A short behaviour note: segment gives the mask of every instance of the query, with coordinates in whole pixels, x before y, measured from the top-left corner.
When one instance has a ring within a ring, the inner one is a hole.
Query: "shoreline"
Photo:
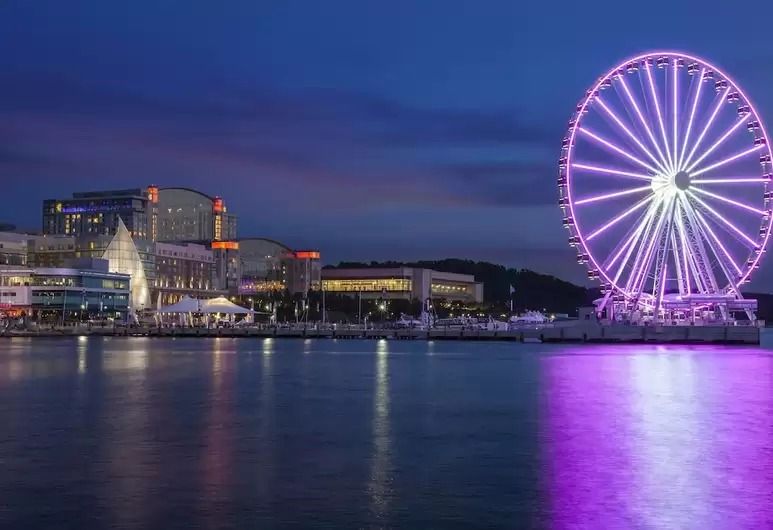
[[[218,338],[354,339],[377,340],[451,340],[474,341],[503,341],[527,343],[620,343],[679,344],[760,344],[760,328],[749,326],[681,326],[578,325],[559,327],[527,328],[503,331],[448,329],[361,329],[271,328],[215,329],[193,328],[81,328],[77,327],[52,330],[7,331],[0,334],[0,338],[43,338],[92,336],[97,337]]]

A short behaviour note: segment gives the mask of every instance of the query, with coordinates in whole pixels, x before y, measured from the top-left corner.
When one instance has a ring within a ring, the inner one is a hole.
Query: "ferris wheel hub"
[[[690,175],[685,171],[679,171],[673,176],[672,183],[676,188],[683,191],[688,189],[690,186]]]

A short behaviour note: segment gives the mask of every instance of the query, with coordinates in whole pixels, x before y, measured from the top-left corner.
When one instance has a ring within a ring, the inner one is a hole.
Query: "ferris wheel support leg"
[[[644,289],[644,284],[647,278],[647,272],[651,269],[652,263],[656,253],[655,245],[661,238],[667,215],[667,211],[669,208],[669,203],[663,203],[663,209],[652,237],[639,267],[636,274],[632,289],[637,295],[637,301],[640,299]]]
[[[651,215],[644,226],[643,230],[640,235],[641,245],[638,249],[632,266],[629,273],[625,288],[626,292],[630,293],[635,292],[635,285],[638,278],[639,272],[642,262],[646,255],[648,250],[646,242],[651,240],[652,228],[659,222],[658,213],[662,205],[662,201],[654,201],[654,206]]]
[[[694,211],[688,201],[684,200],[682,204],[686,217],[685,230],[689,240],[692,257],[695,261],[697,270],[697,278],[699,278],[704,288],[703,292],[709,294],[714,294],[719,292],[717,281],[711,268],[708,254],[703,243],[702,231]]]
[[[625,255],[619,264],[612,283],[616,285],[621,276],[635,249],[641,240],[644,233],[649,227],[658,208],[659,204],[653,200],[647,210],[639,219],[636,224],[634,229],[628,231],[625,237],[623,238],[625,242],[619,245],[613,253],[612,259],[607,267],[611,268],[624,251]],[[609,302],[613,292],[611,286],[599,306],[598,310],[603,311]]]
[[[671,247],[673,250],[677,281],[680,295],[684,295],[688,294],[688,287],[685,282],[686,276],[686,271],[683,272],[683,257],[679,249],[677,234],[677,230],[671,230]]]
[[[666,207],[664,216],[666,220],[663,229],[658,235],[659,242],[655,255],[655,262],[653,280],[653,289],[652,294],[655,301],[655,308],[658,312],[662,311],[662,303],[665,290],[668,258],[670,247],[670,243],[673,232],[673,212],[676,199],[671,199]]]
[[[698,224],[698,228],[702,235],[714,254],[719,265],[728,282],[732,292],[734,292],[737,298],[741,299],[741,294],[731,269],[728,266],[728,262],[733,263],[724,247],[719,247],[723,252],[720,253],[714,245],[711,238],[715,234],[709,233],[710,229],[707,222],[697,210],[695,214]]]

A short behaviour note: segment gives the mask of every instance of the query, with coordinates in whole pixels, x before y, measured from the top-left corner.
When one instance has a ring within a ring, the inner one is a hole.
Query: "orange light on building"
[[[320,259],[320,252],[312,250],[303,250],[301,251],[294,251],[294,255],[296,259]]]
[[[215,197],[212,204],[213,204],[212,208],[214,213],[223,213],[224,211],[224,203],[223,199],[219,197]]]
[[[156,204],[158,203],[159,195],[159,188],[156,186],[148,186],[147,191],[148,199],[151,203]]]
[[[211,248],[214,250],[239,250],[239,243],[235,241],[213,241],[211,244]]]

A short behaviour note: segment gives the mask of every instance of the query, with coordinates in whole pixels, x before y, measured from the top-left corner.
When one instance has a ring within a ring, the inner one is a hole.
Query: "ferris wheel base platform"
[[[614,323],[582,323],[574,326],[547,328],[540,330],[538,336],[542,342],[630,343],[679,344],[743,344],[756,345],[760,344],[760,327],[756,325],[740,325],[736,323],[732,325],[693,325],[681,323],[665,325],[653,324],[641,325]]]

